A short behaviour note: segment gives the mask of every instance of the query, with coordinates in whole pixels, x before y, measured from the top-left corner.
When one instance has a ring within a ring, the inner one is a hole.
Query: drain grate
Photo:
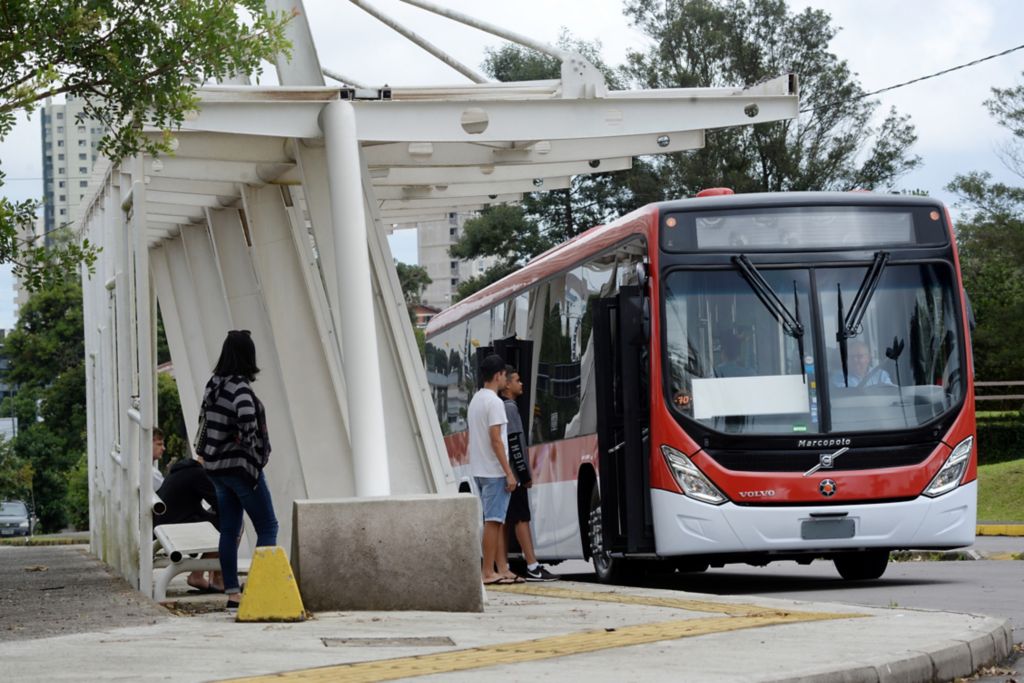
[[[428,636],[426,637],[366,637],[344,638],[321,638],[325,647],[343,647],[352,646],[375,647],[436,647],[455,646],[454,642],[450,637],[440,636]]]

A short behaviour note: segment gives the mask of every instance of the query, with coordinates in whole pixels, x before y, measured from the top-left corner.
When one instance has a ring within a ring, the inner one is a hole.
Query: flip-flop
[[[498,578],[483,582],[484,585],[509,585],[515,583],[514,581],[506,577],[498,577]]]
[[[219,589],[215,587],[211,586],[203,587],[192,586],[189,592],[191,594],[216,594],[223,593],[223,589]]]
[[[526,581],[524,578],[517,575],[507,576],[501,577],[505,580],[510,584],[526,583]]]

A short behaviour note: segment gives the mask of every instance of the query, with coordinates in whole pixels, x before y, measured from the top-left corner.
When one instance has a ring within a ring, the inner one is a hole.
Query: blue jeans
[[[237,565],[237,546],[243,524],[243,511],[247,513],[257,532],[257,546],[276,546],[278,524],[265,478],[261,471],[256,488],[250,489],[240,477],[232,475],[210,476],[216,489],[220,529],[219,550],[221,568],[226,595],[240,593]]]

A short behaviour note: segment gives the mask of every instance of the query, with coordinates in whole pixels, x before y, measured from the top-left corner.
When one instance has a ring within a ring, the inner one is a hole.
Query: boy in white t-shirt
[[[517,480],[509,464],[505,448],[507,419],[504,403],[497,393],[506,386],[505,362],[500,355],[492,354],[483,359],[479,368],[484,386],[473,397],[468,408],[468,447],[470,470],[474,477],[483,510],[484,526],[482,541],[482,581],[486,585],[511,583],[515,581],[498,573],[495,567],[499,537],[507,512],[510,494],[517,486]]]

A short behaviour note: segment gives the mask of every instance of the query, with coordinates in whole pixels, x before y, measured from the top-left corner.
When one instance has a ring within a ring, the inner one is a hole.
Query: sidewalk
[[[274,678],[313,681],[344,680],[535,680],[555,676],[594,681],[648,680],[701,681],[852,680],[919,681],[946,680],[965,675],[1006,657],[1012,641],[1007,621],[963,614],[904,609],[879,609],[762,598],[733,598],[645,588],[620,588],[568,582],[517,585],[489,591],[485,613],[333,612],[296,624],[239,624],[223,611],[204,612],[221,604],[223,596],[188,596],[173,613],[141,597],[108,572],[80,546],[0,549],[0,656],[7,681],[148,680],[191,681]],[[173,586],[183,592],[183,576]]]

